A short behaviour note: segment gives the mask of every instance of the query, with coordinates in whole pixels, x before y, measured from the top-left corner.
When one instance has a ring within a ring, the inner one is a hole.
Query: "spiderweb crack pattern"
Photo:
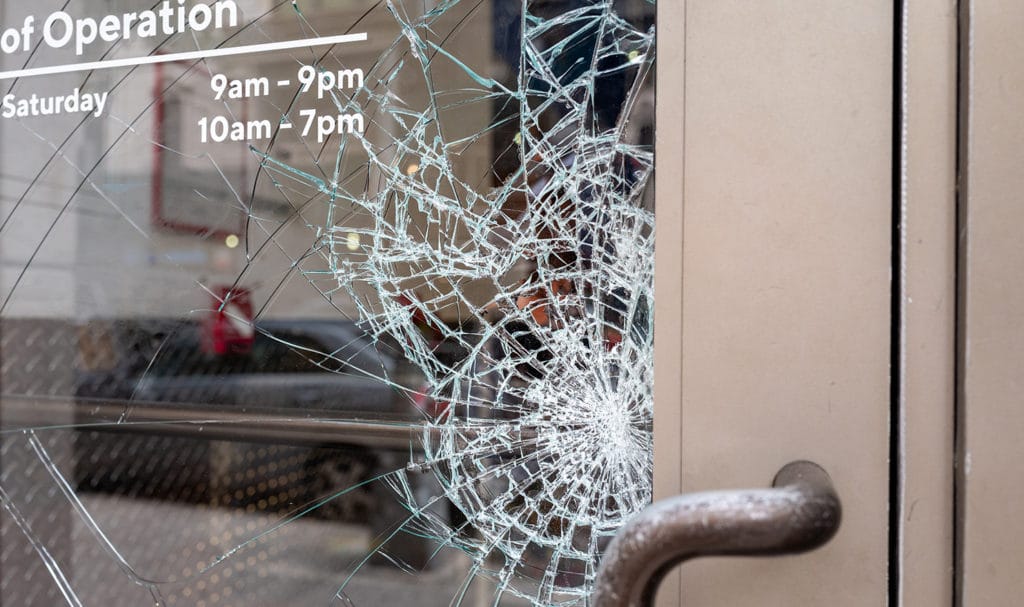
[[[433,25],[461,2],[449,0],[420,16],[410,16],[395,2],[387,6],[403,30],[359,91],[349,98],[333,97],[339,113],[371,110],[378,128],[339,140],[335,168],[349,155],[365,155],[358,178],[314,176],[257,150],[263,165],[276,179],[297,181],[320,191],[329,209],[318,249],[329,268],[305,271],[314,284],[334,283],[324,293],[346,292],[358,306],[360,320],[373,336],[394,338],[428,379],[429,398],[448,405],[428,422],[423,438],[426,462],[467,522],[454,531],[415,497],[402,473],[388,479],[411,513],[407,524],[423,534],[460,547],[474,558],[474,573],[490,575],[497,583],[496,597],[508,591],[540,604],[586,602],[602,548],[626,519],[649,503],[651,492],[653,211],[645,206],[643,194],[654,167],[650,149],[629,142],[627,126],[654,60],[654,36],[620,16],[611,0],[596,0],[551,16],[542,2],[523,1],[521,65],[513,87],[481,74],[438,44]],[[518,123],[513,148],[520,167],[491,190],[480,186],[488,177],[461,170],[460,155],[482,138],[495,135],[502,119],[465,134],[450,117],[480,103],[518,109],[506,119]],[[411,69],[417,69],[429,95],[422,105],[404,101],[389,86]],[[438,64],[457,67],[468,85],[446,91],[433,75]],[[473,354],[454,365],[439,354],[439,342],[456,342]],[[371,227],[345,225],[354,208],[373,218]],[[622,94],[609,110],[605,92],[618,86]],[[361,238],[357,257],[347,252],[354,232]],[[376,189],[346,187],[342,182],[379,184]],[[454,315],[463,321],[453,329],[444,320]]]

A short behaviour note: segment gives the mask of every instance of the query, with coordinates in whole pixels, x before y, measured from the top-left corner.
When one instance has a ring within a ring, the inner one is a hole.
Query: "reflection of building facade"
[[[79,85],[84,92],[111,91],[104,116],[85,120],[77,115],[2,121],[0,135],[19,146],[3,145],[0,211],[8,222],[0,248],[0,282],[6,294],[17,282],[18,288],[4,310],[8,315],[69,317],[175,315],[210,307],[209,287],[239,283],[254,290],[257,300],[266,301],[272,292],[277,303],[265,314],[336,317],[338,311],[322,303],[300,274],[278,283],[318,240],[315,226],[324,224],[326,212],[323,202],[290,199],[286,187],[260,172],[259,150],[306,169],[333,165],[332,148],[277,129],[285,112],[300,126],[299,108],[309,106],[329,113],[334,104],[330,98],[309,103],[311,95],[298,95],[297,68],[327,51],[322,49],[211,59],[198,64],[178,63],[76,74],[17,80],[10,89],[16,94],[63,95]],[[231,36],[228,46],[332,34],[355,23],[370,35],[368,41],[333,50],[324,68],[357,67],[368,71],[399,31],[387,11],[376,11],[358,21],[365,8],[358,3],[303,2],[301,17],[291,7],[263,1],[239,3],[247,26],[239,32],[202,32],[195,40],[182,36],[161,42],[158,52],[171,53],[213,47]],[[275,127],[274,141],[244,142],[200,143],[197,120],[220,115],[235,121],[269,120]],[[136,41],[93,47],[80,59],[73,52],[39,49],[29,66],[144,55],[154,51],[153,43]],[[274,84],[290,80],[291,86],[273,86],[270,94],[235,102],[215,101],[209,83],[213,70],[239,80],[259,76]],[[491,61],[485,26],[449,44],[456,54]],[[9,2],[3,8],[5,22],[19,22],[37,8]],[[400,126],[377,115],[366,136]],[[485,175],[489,158],[465,157],[471,171]],[[400,82],[392,93],[415,104],[419,90],[401,90]],[[21,68],[25,57],[5,55],[3,69]],[[136,9],[128,2],[113,2],[104,11]],[[340,296],[332,303],[351,315],[355,312]],[[167,298],[166,285],[176,285],[177,297]],[[474,18],[486,23],[486,10],[478,9]],[[458,117],[484,123],[487,115]],[[253,257],[260,253],[247,271],[246,253]]]

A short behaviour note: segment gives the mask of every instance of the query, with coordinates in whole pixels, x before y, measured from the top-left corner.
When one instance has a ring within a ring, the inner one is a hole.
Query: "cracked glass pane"
[[[603,549],[624,521],[650,501],[653,358],[653,174],[655,7],[649,0],[270,0],[170,1],[0,0],[0,513],[0,603],[15,605],[587,605]]]

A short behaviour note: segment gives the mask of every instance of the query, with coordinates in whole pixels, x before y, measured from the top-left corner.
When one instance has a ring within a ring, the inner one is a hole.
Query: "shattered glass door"
[[[0,90],[0,603],[7,605],[586,605],[602,551],[624,520],[650,502],[652,405],[654,4],[647,0],[247,0],[198,1],[2,0]]]

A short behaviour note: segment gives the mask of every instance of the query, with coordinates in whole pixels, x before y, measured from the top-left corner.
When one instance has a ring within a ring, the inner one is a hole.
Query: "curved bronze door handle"
[[[840,523],[841,505],[828,474],[816,464],[805,460],[786,464],[777,474],[770,489],[737,490],[688,494],[656,502],[632,518],[617,534],[604,554],[598,573],[591,603],[592,607],[640,607],[652,604],[655,593],[662,579],[671,569],[685,560],[705,556],[749,556],[791,554],[818,548],[833,537]]]

